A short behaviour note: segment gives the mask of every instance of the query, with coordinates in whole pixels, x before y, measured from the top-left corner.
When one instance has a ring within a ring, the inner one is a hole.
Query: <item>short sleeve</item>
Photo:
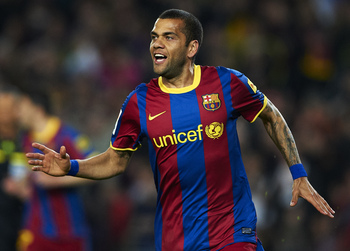
[[[137,92],[132,92],[127,98],[122,107],[119,113],[112,135],[110,145],[112,149],[119,150],[129,150],[134,151],[138,149],[141,145],[139,140],[140,132],[141,132],[140,125],[139,111],[137,101]]]
[[[243,74],[237,71],[232,70],[231,85],[231,94],[232,98],[233,108],[241,114],[246,120],[250,122],[254,122],[261,112],[262,112],[266,105],[267,100],[264,94],[258,90],[256,86]]]

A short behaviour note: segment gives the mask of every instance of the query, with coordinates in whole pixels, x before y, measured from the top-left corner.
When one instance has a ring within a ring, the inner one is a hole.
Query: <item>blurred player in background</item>
[[[17,103],[19,100],[19,94],[16,89],[8,85],[2,83],[0,86],[0,251],[16,251],[16,241],[21,222],[23,204],[22,199],[27,196],[26,192],[22,193],[22,198],[17,197],[19,187],[26,187],[26,172],[29,171],[25,155],[21,149],[19,129],[16,116],[17,112]],[[7,181],[9,177],[16,181],[17,186],[7,188]]]
[[[34,171],[42,171],[55,176],[70,175],[95,179],[104,179],[124,172],[134,151],[140,147],[142,138],[146,138],[149,146],[149,155],[158,194],[155,222],[155,234],[156,250],[170,251],[199,250],[244,251],[264,250],[256,234],[256,214],[240,150],[236,128],[236,121],[241,116],[250,122],[260,118],[264,125],[268,134],[280,151],[290,169],[294,179],[291,206],[295,206],[299,197],[305,198],[321,213],[333,218],[334,211],[310,184],[300,159],[291,131],[279,111],[265,95],[258,91],[255,85],[243,74],[235,70],[222,67],[199,66],[194,64],[195,57],[202,42],[203,33],[201,24],[192,14],[179,10],[170,10],[161,14],[156,21],[151,33],[150,51],[154,70],[160,77],[140,86],[128,96],[120,112],[112,134],[110,148],[103,153],[88,159],[74,160],[68,148],[64,146],[57,152],[41,144],[33,143],[34,147],[41,150],[43,154],[27,153]]]
[[[30,188],[31,192],[26,204],[23,226],[19,238],[19,244],[20,250],[27,251],[87,251],[91,250],[91,242],[89,230],[85,217],[84,209],[78,189],[79,185],[87,184],[92,181],[74,177],[61,177],[57,179],[43,173],[35,173],[30,177],[31,183]],[[43,143],[58,151],[61,145],[65,145],[73,158],[84,158],[88,157],[94,153],[88,138],[84,136],[72,127],[66,125],[57,117],[50,115],[50,102],[47,95],[38,93],[31,93],[27,95],[22,95],[19,105],[18,117],[21,124],[27,131],[23,138],[23,149],[26,151],[34,151],[30,142],[37,141]]]

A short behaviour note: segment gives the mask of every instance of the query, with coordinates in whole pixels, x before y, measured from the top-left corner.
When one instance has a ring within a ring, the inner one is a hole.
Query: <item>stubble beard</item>
[[[167,79],[172,79],[178,77],[183,72],[185,64],[186,64],[186,58],[182,58],[182,59],[177,61],[175,64],[170,62],[167,63],[161,71],[161,69],[157,70],[156,67],[158,66],[154,65],[154,72],[160,76]]]

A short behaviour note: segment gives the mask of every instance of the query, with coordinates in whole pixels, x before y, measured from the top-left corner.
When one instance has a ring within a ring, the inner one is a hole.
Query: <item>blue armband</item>
[[[77,160],[70,160],[71,167],[68,173],[66,174],[72,176],[76,176],[77,172],[78,174],[79,168],[79,164]]]
[[[293,179],[294,180],[301,177],[307,177],[307,174],[304,168],[303,164],[299,163],[300,164],[296,164],[289,167],[290,171],[292,175]]]

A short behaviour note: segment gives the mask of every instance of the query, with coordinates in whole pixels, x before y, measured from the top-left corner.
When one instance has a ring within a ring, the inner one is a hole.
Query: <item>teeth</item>
[[[165,56],[161,54],[155,54],[155,57],[158,58],[165,58]]]

